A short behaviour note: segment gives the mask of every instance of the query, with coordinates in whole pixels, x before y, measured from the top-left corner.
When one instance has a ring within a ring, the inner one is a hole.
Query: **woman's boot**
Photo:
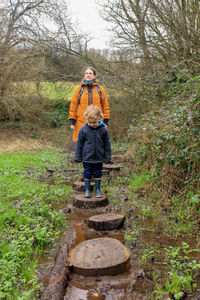
[[[101,180],[99,179],[97,180],[95,180],[96,193],[96,197],[98,198],[103,196],[102,195],[100,191]]]
[[[88,179],[84,179],[85,187],[85,196],[83,197],[88,198],[92,197],[91,196],[90,187],[90,180]]]

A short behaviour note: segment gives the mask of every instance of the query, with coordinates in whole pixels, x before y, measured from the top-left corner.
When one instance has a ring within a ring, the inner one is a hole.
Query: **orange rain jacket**
[[[69,113],[69,120],[71,119],[75,120],[75,129],[73,133],[73,142],[76,142],[80,128],[85,124],[86,120],[83,115],[88,105],[92,104],[100,108],[104,115],[104,120],[109,120],[110,118],[110,113],[109,106],[105,90],[101,85],[100,87],[102,99],[102,104],[101,102],[99,94],[97,88],[98,82],[92,83],[91,91],[89,91],[89,85],[84,82],[82,82],[80,86],[78,86],[75,90],[74,94],[71,101]],[[84,87],[84,89],[82,94],[80,98],[80,105],[79,102],[79,94],[81,90],[81,89],[82,84]]]

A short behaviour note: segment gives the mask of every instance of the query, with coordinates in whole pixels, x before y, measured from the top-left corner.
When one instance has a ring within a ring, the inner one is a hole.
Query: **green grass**
[[[130,181],[129,188],[130,190],[134,191],[135,189],[142,188],[149,182],[151,181],[151,175],[148,173],[140,173],[142,174],[137,174],[133,175]]]
[[[56,100],[70,101],[74,91],[76,84],[72,82],[40,82],[38,89],[35,82],[25,82],[15,83],[14,86],[16,90],[20,90],[20,88],[26,92],[26,96],[30,94],[34,95],[35,93],[36,95],[38,90],[42,97],[44,97],[51,100],[57,99]]]
[[[69,101],[70,101],[73,94],[75,85],[74,83],[64,82],[41,82],[41,94],[46,97],[50,99],[63,99]]]
[[[56,181],[54,185],[49,185],[44,183],[39,180],[47,172],[46,168],[63,169],[67,170],[67,165],[63,164],[63,154],[55,151],[44,150],[42,151],[16,154],[6,154],[0,155],[0,258],[0,278],[1,282],[0,289],[0,299],[25,299],[35,299],[35,295],[39,289],[35,269],[39,255],[42,254],[48,244],[53,242],[58,235],[61,227],[65,226],[66,222],[61,211],[53,211],[51,208],[52,203],[65,200],[67,195],[69,195],[71,188],[62,182],[62,179],[57,176]]]
[[[166,256],[165,260],[163,264],[168,265],[169,268],[168,277],[163,286],[158,283],[154,292],[155,296],[156,294],[156,299],[160,299],[166,295],[172,295],[173,299],[180,300],[186,294],[195,290],[197,286],[195,279],[200,269],[200,264],[196,260],[189,257],[189,254],[195,252],[199,252],[199,249],[189,249],[189,245],[183,241],[180,247],[175,247],[170,246],[169,248],[165,248]]]

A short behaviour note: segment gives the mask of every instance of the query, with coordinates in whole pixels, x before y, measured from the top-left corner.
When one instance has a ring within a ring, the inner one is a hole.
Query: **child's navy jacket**
[[[95,128],[90,127],[86,122],[86,124],[82,126],[79,132],[77,142],[76,141],[75,160],[76,162],[93,163],[110,163],[111,159],[111,147],[109,135],[107,130],[105,126],[101,123]]]

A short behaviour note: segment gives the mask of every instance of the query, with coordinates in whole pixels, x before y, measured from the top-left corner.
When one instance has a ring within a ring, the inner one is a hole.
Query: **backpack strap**
[[[102,107],[102,93],[100,87],[100,85],[97,85],[97,89],[100,99],[100,103]],[[84,85],[81,85],[80,91],[79,94],[78,106],[77,107],[80,105],[81,96],[84,90]]]
[[[97,85],[97,89],[100,99],[100,103],[102,107],[102,95],[100,87],[100,85]]]
[[[79,96],[78,105],[77,108],[80,104],[80,99],[82,94],[84,90],[84,86],[82,84],[80,89]]]

